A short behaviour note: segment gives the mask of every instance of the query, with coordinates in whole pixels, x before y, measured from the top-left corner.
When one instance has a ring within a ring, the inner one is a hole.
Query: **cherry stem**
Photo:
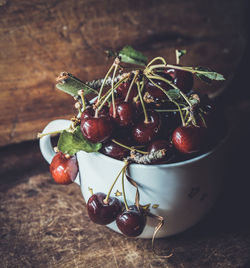
[[[139,73],[139,71],[137,70],[130,85],[126,96],[124,101],[127,102],[128,102],[129,96],[133,86],[137,77]]]
[[[125,166],[121,169],[114,181],[113,184],[112,184],[110,189],[106,197],[103,201],[105,204],[108,204],[108,200],[111,193],[113,189],[113,188],[121,174],[122,173],[124,172],[124,168],[125,170],[128,164],[129,163],[125,162]]]
[[[65,130],[60,130],[51,132],[43,133],[39,133],[37,134],[37,138],[41,138],[45,136],[50,135],[59,134],[63,132]]]
[[[99,104],[100,103],[101,103],[104,98],[106,99],[105,102],[104,103],[106,102],[108,98],[106,100],[107,95],[110,93],[111,93],[111,89],[109,89],[100,99],[95,105],[98,106]],[[115,89],[125,80],[129,77],[129,74],[128,74],[122,78],[114,85],[114,89]]]
[[[163,110],[158,109],[154,109],[154,111],[159,112],[179,112],[179,109],[161,109]],[[190,108],[188,107],[184,107],[186,108],[179,108],[183,111],[186,111]]]
[[[82,102],[83,112],[86,108],[86,104],[84,95],[84,91],[83,90],[79,90],[78,93],[78,95],[80,95]]]
[[[144,82],[143,81],[142,86],[140,89],[140,84],[139,82],[135,83],[137,84],[138,93],[141,103],[143,109],[144,115],[145,118],[144,123],[148,124],[149,122],[147,113],[144,102],[142,97],[141,90],[144,86]]]
[[[176,54],[176,64],[179,65],[180,61],[179,52],[176,48],[175,52]]]
[[[111,141],[120,146],[131,151],[136,151],[142,154],[148,154],[148,152],[143,151],[133,148],[135,147],[130,147],[123,144],[119,142],[114,139],[111,140]]]
[[[128,164],[129,163],[125,161],[125,166],[123,170],[122,171],[122,189],[124,201],[125,207],[127,212],[129,210],[126,198],[124,183],[124,178],[125,174]]]
[[[105,84],[107,79],[109,76],[111,72],[115,66],[115,63],[113,63],[112,66],[111,66],[103,80],[101,87],[99,91],[98,98],[98,102],[100,98]]]
[[[114,81],[118,66],[119,65],[115,64],[115,68],[114,70],[112,79],[111,84],[111,91],[112,97],[113,113],[113,118],[117,117],[116,116],[116,108],[115,104],[114,89]]]
[[[167,64],[164,58],[162,57],[155,57],[155,58],[151,60],[148,64],[146,68],[147,68],[154,62],[158,60],[162,61],[164,65],[168,65]]]
[[[184,126],[186,125],[183,117],[182,111],[179,104],[171,98],[171,97],[167,92],[166,90],[165,90],[160,86],[153,82],[154,81],[148,77],[150,76],[147,76],[147,77],[151,83],[153,83],[153,84],[164,92],[171,102],[173,102],[177,107],[180,114],[181,119],[183,127]],[[154,76],[153,77],[154,79]]]

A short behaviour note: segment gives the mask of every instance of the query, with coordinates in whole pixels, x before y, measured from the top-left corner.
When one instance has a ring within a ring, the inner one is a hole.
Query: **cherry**
[[[165,93],[159,88],[150,81],[148,81],[148,83],[146,85],[146,91],[148,95],[148,97],[153,99],[154,100],[159,101],[157,100],[167,99],[167,97]],[[153,79],[152,81],[159,86],[166,90],[168,90],[172,88],[169,84],[161,80],[157,79]],[[171,76],[165,73],[160,73],[160,76],[166,79],[171,81],[172,80]]]
[[[113,129],[112,123],[109,117],[100,117],[96,118],[94,117],[86,120],[81,123],[81,130],[84,137],[91,142],[95,143],[100,142],[102,142],[106,140],[111,136]]]
[[[50,165],[50,171],[53,178],[57,183],[62,184],[68,184],[72,183],[75,179],[77,175],[78,171],[78,165],[76,157],[74,156],[67,158],[65,156],[61,151],[54,156]]]
[[[170,68],[166,70],[166,73],[172,77],[173,81],[173,82],[179,89],[185,93],[187,93],[192,89],[193,85],[193,77],[192,73],[182,70],[178,69]]]
[[[159,140],[156,140],[151,142],[148,146],[147,151],[150,153],[152,153],[162,149],[165,149],[166,151],[166,155],[165,157],[154,162],[155,163],[167,163],[173,159],[174,157],[174,152],[172,144],[168,141],[163,139]]]
[[[103,154],[116,159],[121,160],[128,156],[130,151],[127,149],[111,141],[108,141],[104,143],[100,151]]]
[[[116,116],[117,117],[113,118],[113,107],[112,103],[111,103],[109,111],[110,117],[112,117],[116,124],[122,127],[126,127],[132,124],[133,123],[134,115],[134,108],[132,103],[128,102],[121,101],[117,100],[118,101],[115,101]]]
[[[118,199],[114,197],[109,197],[107,203],[105,203],[106,194],[99,192],[97,193],[92,195],[89,199],[87,203],[87,208],[88,214],[90,218],[93,222],[97,224],[104,225],[108,224],[114,221],[119,213],[122,211],[122,204],[119,199]]]
[[[181,126],[175,129],[172,136],[172,141],[177,150],[183,153],[187,154],[196,153],[202,150],[204,147],[207,140],[207,128],[200,126],[200,127],[192,125],[188,125],[190,126]]]
[[[81,118],[81,122],[82,122],[90,118],[93,118],[95,115],[95,109],[94,111],[93,107],[90,106],[86,108],[82,113]],[[109,112],[109,109],[105,104],[100,111],[99,110],[98,115],[99,117],[103,117],[108,116]]]
[[[127,95],[128,90],[130,85],[130,82],[122,82],[124,83],[120,84],[116,90],[118,95],[121,99],[125,99]],[[138,92],[136,84],[133,85],[128,98],[128,101],[132,101],[133,99],[133,98],[137,96]]]
[[[132,130],[132,134],[135,141],[140,144],[145,144],[155,139],[159,136],[160,132],[161,122],[160,117],[157,112],[153,111],[148,111],[148,121],[150,122],[145,122],[143,114],[141,117],[139,117],[138,121],[135,126]]]
[[[129,237],[135,237],[140,235],[143,231],[146,224],[146,215],[143,209],[138,209],[135,205],[127,207],[130,209],[122,211],[116,218],[116,223],[120,231],[125,235]]]

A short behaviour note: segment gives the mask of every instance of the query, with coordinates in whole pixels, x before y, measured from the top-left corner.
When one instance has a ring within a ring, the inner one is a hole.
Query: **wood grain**
[[[110,63],[106,61],[104,52],[107,48],[117,50],[128,44],[140,50],[150,58],[161,55],[167,58],[170,63],[175,61],[174,48],[187,48],[188,54],[183,58],[182,65],[202,65],[209,66],[222,73],[230,80],[238,66],[246,45],[245,1],[223,0],[219,2],[215,0],[205,1],[194,0],[190,1],[155,1],[145,0],[129,1],[123,0],[119,1],[111,0],[99,1],[95,0],[65,1],[52,0],[48,1],[37,0],[31,1],[4,0],[0,2],[0,119],[0,146],[36,138],[37,133],[50,121],[56,118],[70,118],[74,111],[72,98],[55,89],[55,77],[62,71],[69,71],[84,81],[102,77],[105,73]],[[202,90],[214,96],[226,87],[220,83],[211,87],[202,86]],[[195,87],[201,88],[198,82]]]

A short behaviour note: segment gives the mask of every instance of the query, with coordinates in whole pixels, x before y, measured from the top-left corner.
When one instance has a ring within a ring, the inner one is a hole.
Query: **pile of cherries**
[[[125,72],[116,60],[108,73],[114,72],[111,87],[105,90],[105,78],[94,104],[87,106],[85,97],[81,94],[80,127],[84,138],[92,143],[102,143],[101,153],[118,160],[122,160],[129,157],[131,151],[136,151],[143,154],[149,154],[163,149],[167,152],[163,158],[154,160],[151,164],[161,164],[172,163],[192,158],[212,148],[225,135],[225,121],[222,112],[205,96],[192,89],[194,80],[192,73],[178,68],[161,68],[151,65],[143,70],[139,69]],[[110,190],[109,194],[101,193],[94,193],[87,202],[87,209],[90,219],[97,224],[105,225],[115,221],[122,234],[133,237],[141,234],[146,224],[146,211],[141,207],[137,205],[128,206],[126,200],[123,204],[119,199],[110,196]],[[54,158],[50,167],[51,174],[58,183],[67,184],[75,180],[78,170],[77,162],[74,156],[66,156],[59,152]],[[114,79],[118,73],[121,77],[118,81]]]

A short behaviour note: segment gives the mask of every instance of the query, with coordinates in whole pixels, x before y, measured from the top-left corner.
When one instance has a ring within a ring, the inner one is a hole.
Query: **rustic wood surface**
[[[208,66],[224,74],[230,82],[238,66],[246,45],[246,32],[245,13],[247,9],[244,0],[218,0],[202,1],[196,0],[188,1],[180,0],[176,1],[164,0],[156,1],[144,0],[130,1],[122,0],[118,1],[114,0],[97,1],[93,0],[67,1],[52,0],[48,1],[36,0],[32,1],[0,0],[0,133],[0,146],[27,140],[34,139],[37,133],[50,121],[56,118],[69,118],[74,112],[72,98],[54,89],[55,77],[62,71],[68,71],[85,80],[102,77],[105,73],[109,64],[105,59],[104,49],[120,49],[125,45],[129,44],[140,50],[150,58],[161,55],[173,63],[175,59],[174,48],[187,49],[189,53],[183,58],[182,65],[202,65]],[[204,86],[202,90],[216,96],[226,86],[219,83],[209,88]],[[200,89],[200,83],[195,85]]]
[[[250,187],[249,174],[250,126],[249,122],[250,110],[250,94],[247,90],[235,92],[235,88],[245,75],[240,72],[230,90],[223,98],[231,128],[228,152],[228,167],[224,181],[223,190],[215,206],[203,221],[184,233],[168,238],[156,240],[156,248],[159,255],[174,253],[170,260],[152,253],[150,240],[130,239],[117,234],[105,227],[92,224],[88,218],[86,211],[85,204],[78,186],[74,184],[63,186],[55,184],[48,171],[48,164],[43,160],[39,150],[38,142],[31,141],[16,145],[10,145],[0,149],[0,258],[1,262],[0,267],[6,268],[47,267],[73,267],[108,268],[112,267],[127,268],[137,267],[154,268],[158,267],[175,268],[221,268],[250,268],[250,223],[249,206],[250,200],[249,191]]]

